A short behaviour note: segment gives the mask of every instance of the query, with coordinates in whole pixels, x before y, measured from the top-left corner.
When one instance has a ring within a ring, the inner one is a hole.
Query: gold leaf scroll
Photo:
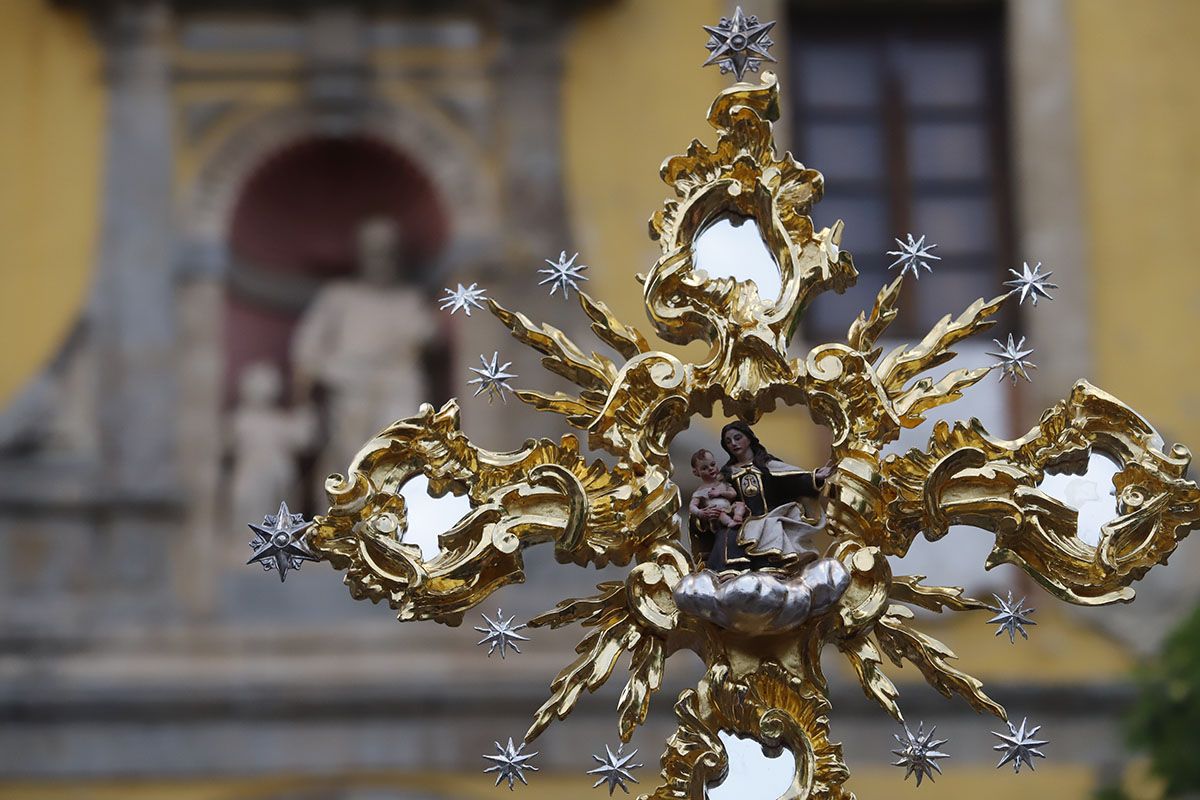
[[[628,359],[650,350],[647,340],[637,329],[620,322],[605,304],[590,297],[587,293],[579,292],[579,299],[586,314],[592,320],[591,329],[596,336]]]
[[[754,739],[768,748],[786,748],[795,756],[795,769],[791,783],[781,796],[781,800],[853,800],[855,796],[842,786],[849,776],[841,755],[841,745],[829,741],[828,700],[776,662],[766,662],[753,672],[735,679],[726,664],[712,665],[696,689],[683,692],[674,708],[680,725],[669,739],[662,761],[663,785],[639,800],[705,800],[706,788],[723,780],[728,775],[728,757],[718,735],[722,731]]]
[[[978,422],[936,425],[928,449],[890,458],[883,465],[888,536],[894,541],[909,542],[922,530],[931,541],[944,536],[951,524],[970,524],[995,533],[995,544],[985,566],[1014,562],[1062,600],[1090,606],[1133,599],[1132,584],[1156,564],[1165,563],[1181,539],[1200,523],[1200,490],[1186,476],[1191,454],[1178,444],[1166,452],[1160,436],[1128,406],[1085,381],[1078,382],[1068,399],[1044,413],[1038,425],[1020,439],[1008,441],[991,437]],[[1038,489],[1046,471],[1084,469],[1091,451],[1106,455],[1121,467],[1114,477],[1118,516],[1101,528],[1099,545],[1094,547],[1079,537],[1077,512]]]
[[[953,370],[939,380],[919,375],[955,357],[951,347],[966,337],[987,329],[1006,296],[973,302],[959,317],[946,316],[916,345],[899,345],[875,367],[881,350],[875,344],[896,314],[895,307],[903,280],[901,276],[881,289],[869,316],[861,313],[848,331],[847,344],[827,343],[812,348],[804,362],[806,400],[815,421],[832,429],[833,454],[839,465],[831,483],[828,508],[830,530],[839,536],[854,536],[892,556],[906,553],[915,532],[885,527],[885,502],[881,492],[881,453],[884,445],[898,438],[901,428],[920,424],[926,410],[961,398],[961,391],[987,375],[989,368]]]
[[[618,463],[613,469],[598,461],[587,464],[573,435],[559,441],[529,440],[521,450],[499,454],[476,447],[461,431],[457,404],[451,400],[437,413],[426,403],[417,415],[395,423],[364,447],[351,466],[348,479],[329,481],[330,511],[316,519],[308,540],[316,552],[347,573],[345,579],[354,597],[389,602],[401,620],[428,619],[458,625],[464,613],[504,584],[523,581],[522,547],[553,541],[557,560],[584,565],[627,564],[637,549],[659,535],[678,508],[678,492],[664,471]],[[418,546],[404,542],[403,485],[418,473],[427,476],[431,495],[466,494],[472,510],[439,538],[440,552],[429,562],[422,559]]]

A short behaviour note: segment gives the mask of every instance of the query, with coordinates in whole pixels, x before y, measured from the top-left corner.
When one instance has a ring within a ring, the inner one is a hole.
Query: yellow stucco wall
[[[634,274],[647,271],[661,251],[648,237],[647,220],[672,192],[657,176],[664,158],[683,151],[693,138],[716,139],[704,118],[709,104],[730,81],[713,69],[700,70],[703,36],[698,27],[722,16],[724,4],[715,0],[629,0],[595,7],[579,18],[567,43],[564,92],[564,168],[571,225],[579,249],[590,258],[592,289],[624,320],[649,328]]]
[[[45,0],[6,0],[0,4],[0,328],[0,406],[51,357],[79,311],[87,291],[99,224],[98,191],[103,143],[103,93],[99,50],[82,16],[55,10]]]
[[[1195,32],[1200,29],[1200,4],[1192,0],[1145,0],[1134,7],[1116,0],[1073,0],[1084,195],[1088,222],[1088,261],[1092,277],[1096,382],[1143,413],[1169,439],[1200,449],[1200,350],[1195,343],[1196,320],[1200,317],[1200,274],[1195,237],[1200,201],[1200,52],[1195,45]]]

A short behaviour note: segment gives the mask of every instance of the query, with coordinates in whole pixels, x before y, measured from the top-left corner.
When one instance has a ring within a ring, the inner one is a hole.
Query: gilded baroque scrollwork
[[[781,800],[798,800],[809,797],[851,800],[855,796],[842,787],[849,775],[841,757],[841,746],[828,740],[829,703],[822,693],[780,664],[768,661],[753,673],[740,678],[732,674],[728,666],[718,663],[711,667],[696,689],[683,691],[674,708],[681,725],[668,741],[663,760],[664,784],[647,797],[656,800],[704,800],[705,787],[721,781],[727,776],[728,758],[718,734],[726,730],[753,739],[769,751],[786,748],[796,759],[791,783],[781,796]]]
[[[933,541],[945,535],[952,524],[968,524],[993,532],[997,539],[985,566],[1016,563],[1060,599],[1079,604],[1097,605],[1134,599],[1131,585],[1156,564],[1165,563],[1180,540],[1196,525],[1200,498],[1196,484],[1185,477],[1190,460],[1189,450],[1177,444],[1167,454],[1163,441],[1144,420],[1110,394],[1080,380],[1067,399],[1044,413],[1038,425],[1020,439],[1009,441],[992,438],[978,422],[936,425],[927,450],[890,458],[883,466],[889,491],[887,525],[897,538],[909,541],[920,532]],[[1115,477],[1118,517],[1102,527],[1098,545],[1092,546],[1078,536],[1077,511],[1038,489],[1046,471],[1083,472],[1092,453],[1104,454],[1121,466]]]
[[[551,542],[560,563],[633,565],[624,581],[601,583],[591,597],[567,600],[529,625],[586,628],[576,660],[559,673],[525,737],[529,742],[572,711],[582,693],[606,683],[625,652],[631,665],[618,708],[618,732],[625,742],[646,716],[671,652],[693,649],[710,665],[702,682],[675,703],[679,726],[662,757],[662,784],[648,798],[698,798],[727,768],[721,731],[792,751],[798,764],[788,797],[851,798],[839,746],[829,741],[829,704],[819,656],[830,645],[846,656],[867,695],[900,721],[899,691],[885,673],[884,660],[912,663],[940,693],[961,696],[973,709],[1006,717],[977,680],[955,666],[951,648],[920,631],[913,607],[941,613],[986,609],[957,589],[924,585],[920,576],[893,576],[886,556],[905,554],[918,534],[937,541],[956,523],[984,528],[996,538],[986,566],[1014,563],[1067,603],[1095,605],[1133,599],[1131,584],[1167,557],[1200,520],[1200,491],[1185,477],[1191,454],[1179,444],[1169,449],[1145,421],[1117,399],[1082,381],[1025,436],[1009,442],[990,436],[977,421],[937,425],[926,449],[882,458],[883,446],[989,373],[987,368],[928,374],[953,359],[955,344],[990,327],[1008,295],[975,302],[958,315],[947,315],[920,342],[884,352],[878,343],[897,312],[904,274],[880,289],[874,305],[850,324],[845,341],[816,344],[803,358],[789,355],[789,340],[807,306],[828,290],[843,292],[857,277],[850,255],[840,250],[842,224],[815,231],[808,214],[824,191],[822,175],[774,149],[771,124],[779,115],[777,78],[767,72],[757,84],[740,83],[719,95],[708,114],[718,140],[712,149],[698,141],[663,165],[662,178],[676,194],[650,222],[663,254],[640,280],[653,330],[667,342],[706,341],[712,353],[699,364],[653,349],[647,338],[583,291],[578,298],[596,336],[620,356],[616,359],[581,348],[561,331],[489,301],[490,309],[519,341],[541,353],[544,367],[579,387],[575,393],[520,390],[516,396],[537,408],[559,414],[615,460],[587,462],[574,435],[528,442],[518,451],[497,454],[477,447],[461,432],[455,403],[397,422],[360,450],[344,479],[330,479],[330,511],[315,521],[307,539],[312,550],[340,570],[355,597],[387,602],[402,620],[429,619],[453,625],[500,586],[522,579],[522,549]],[[738,633],[679,611],[673,591],[697,566],[680,544],[679,491],[672,481],[669,445],[692,417],[720,403],[724,413],[752,423],[780,403],[805,405],[833,434],[834,471],[822,499],[833,546],[823,556],[837,560],[850,577],[836,604],[789,632]],[[779,268],[782,288],[777,299],[761,297],[753,281],[708,277],[693,265],[693,243],[715,218],[730,214],[754,220]],[[1119,517],[1103,527],[1096,547],[1079,538],[1076,512],[1038,489],[1046,472],[1082,470],[1093,451],[1116,460]],[[418,474],[428,477],[430,493],[466,495],[472,510],[439,538],[440,553],[427,561],[405,538],[403,485]]]
[[[351,466],[349,480],[333,475],[326,485],[331,504],[328,514],[317,519],[309,535],[309,546],[337,568],[346,570],[345,580],[355,598],[389,602],[403,620],[428,619],[458,625],[464,613],[503,585],[523,580],[521,548],[552,541],[560,563],[626,565],[644,543],[662,537],[678,508],[678,495],[664,470],[619,464],[613,469],[598,461],[588,463],[580,453],[576,439],[528,441],[518,452],[496,453],[477,448],[461,431],[457,405],[453,400],[436,413],[427,403],[417,416],[397,422],[364,447]],[[472,512],[439,537],[440,552],[430,562],[422,559],[419,546],[403,541],[406,517],[402,486],[418,473],[427,476],[432,495],[468,495]]]

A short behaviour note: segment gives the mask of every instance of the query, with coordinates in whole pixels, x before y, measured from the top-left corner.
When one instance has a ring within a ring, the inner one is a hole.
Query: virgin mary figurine
[[[694,555],[703,569],[684,578],[674,592],[679,609],[727,628],[753,633],[791,629],[836,603],[848,584],[849,574],[838,560],[822,557],[813,538],[825,530],[825,516],[818,499],[830,468],[806,471],[786,463],[769,453],[748,425],[737,420],[722,428],[721,445],[730,458],[721,470],[725,481],[732,485],[739,499],[750,511],[741,523],[731,526],[719,523],[720,511],[703,508],[689,523]],[[816,505],[815,520],[806,516],[805,498]]]
[[[824,530],[824,516],[818,505],[817,520],[810,522],[807,518],[803,498],[817,498],[830,470],[822,468],[811,472],[787,464],[769,453],[748,425],[742,422],[733,422],[722,428],[721,443],[729,458],[721,471],[724,480],[733,486],[738,500],[746,504],[750,514],[740,526],[728,527],[721,525],[715,515],[702,512],[700,517],[692,520],[693,539],[708,569],[718,573],[751,569],[775,569],[785,567],[816,553],[810,542],[811,538]]]

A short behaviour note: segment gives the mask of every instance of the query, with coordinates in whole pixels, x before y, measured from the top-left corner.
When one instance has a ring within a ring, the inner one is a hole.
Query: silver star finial
[[[255,532],[255,538],[249,543],[254,553],[247,563],[261,563],[265,571],[276,569],[282,583],[289,569],[299,569],[304,561],[318,561],[317,557],[309,550],[303,538],[309,524],[301,514],[291,514],[285,502],[282,502],[276,515],[265,515],[262,525],[249,523],[249,527]]]
[[[484,355],[480,355],[482,368],[469,367],[470,371],[476,373],[479,377],[468,381],[468,384],[479,384],[474,394],[475,398],[486,392],[490,404],[498,396],[506,405],[507,401],[504,391],[513,392],[512,387],[507,383],[508,379],[517,378],[516,374],[508,373],[507,369],[511,366],[511,362],[498,363],[498,352],[494,352],[490,364]]]
[[[587,775],[596,774],[602,776],[594,783],[592,788],[596,788],[607,782],[610,796],[614,793],[615,788],[620,787],[627,795],[629,791],[625,783],[626,780],[638,783],[637,779],[631,774],[630,770],[640,768],[644,765],[630,763],[639,750],[635,749],[628,755],[622,755],[623,744],[619,744],[616,754],[606,745],[607,758],[596,755],[591,756],[601,766],[587,771]]]
[[[1019,729],[1010,722],[1006,723],[1009,729],[1007,734],[993,731],[992,734],[1000,739],[1003,743],[993,746],[993,750],[1005,753],[997,765],[997,769],[1011,762],[1014,768],[1014,773],[1019,773],[1023,765],[1029,766],[1030,770],[1034,770],[1033,757],[1046,758],[1044,754],[1036,748],[1049,744],[1048,740],[1039,740],[1034,738],[1042,726],[1035,726],[1027,730],[1027,718],[1024,718]]]
[[[461,309],[470,317],[472,306],[480,309],[484,307],[481,301],[486,300],[485,291],[473,283],[469,287],[465,287],[460,282],[455,290],[445,289],[446,295],[440,299],[440,310],[449,310],[451,315]]]
[[[474,627],[476,631],[486,634],[484,638],[479,641],[476,645],[490,644],[488,652],[489,657],[498,649],[502,659],[506,657],[506,652],[509,647],[519,654],[521,652],[515,641],[529,641],[528,637],[520,635],[517,631],[529,627],[524,623],[514,625],[515,615],[510,616],[507,620],[504,619],[502,610],[498,608],[495,620],[491,619],[485,614],[481,614],[487,627]]]
[[[948,739],[936,740],[932,739],[937,726],[932,726],[929,732],[923,732],[923,722],[921,722],[915,735],[905,724],[903,738],[898,734],[893,735],[902,748],[890,751],[900,759],[892,765],[906,768],[905,780],[911,775],[916,774],[916,785],[919,787],[923,778],[927,776],[932,783],[934,779],[933,772],[942,773],[937,763],[937,759],[949,758],[948,754],[940,752],[939,748],[947,743]]]
[[[710,38],[705,47],[711,52],[703,66],[717,64],[722,75],[733,71],[737,80],[741,81],[746,71],[757,72],[763,62],[776,62],[767,50],[774,44],[768,34],[775,25],[775,21],[760,23],[757,16],[744,14],[742,8],[738,5],[732,18],[722,17],[717,26],[703,26]]]
[[[1036,307],[1040,295],[1050,300],[1054,299],[1049,293],[1048,289],[1059,289],[1057,285],[1048,281],[1053,272],[1040,273],[1042,263],[1038,262],[1035,267],[1031,270],[1027,262],[1024,261],[1022,273],[1012,268],[1008,271],[1015,276],[1014,280],[1007,281],[1002,285],[1014,287],[1011,293],[1020,292],[1019,304],[1023,305],[1025,298],[1030,297],[1032,306]]]
[[[992,366],[1001,369],[1000,380],[1003,380],[1006,375],[1010,377],[1013,385],[1015,386],[1019,377],[1031,382],[1028,369],[1037,369],[1036,365],[1025,358],[1033,353],[1033,349],[1024,349],[1025,341],[1024,336],[1015,344],[1013,334],[1009,333],[1006,344],[997,339],[993,340],[1001,352],[987,352],[1001,360]]]
[[[537,285],[551,284],[550,293],[551,297],[561,286],[565,300],[569,298],[568,287],[574,288],[578,293],[580,290],[577,281],[590,279],[582,275],[582,271],[588,269],[586,265],[574,263],[579,255],[578,251],[568,259],[564,249],[557,260],[543,259],[550,267],[537,270],[541,274],[549,275]]]
[[[526,743],[516,748],[510,736],[506,746],[502,746],[499,742],[495,742],[498,755],[484,755],[483,758],[495,762],[494,766],[485,769],[484,773],[498,772],[495,786],[499,786],[502,781],[507,780],[509,788],[513,791],[515,780],[520,780],[523,784],[529,785],[523,773],[527,770],[537,772],[538,768],[528,763],[529,759],[539,754],[537,752],[521,755]]]
[[[893,251],[887,251],[887,255],[897,256],[895,261],[888,266],[889,270],[900,265],[902,275],[910,271],[919,280],[919,267],[924,267],[927,272],[932,272],[929,261],[942,260],[938,257],[931,254],[930,250],[938,246],[934,244],[925,244],[925,234],[915,241],[912,233],[907,233],[905,241],[898,238],[894,240],[900,249]]]
[[[1029,638],[1024,625],[1037,625],[1028,617],[1037,609],[1024,607],[1025,597],[1014,603],[1011,589],[1007,596],[1007,600],[1003,600],[997,595],[993,595],[999,605],[989,609],[996,612],[996,616],[988,620],[988,624],[1000,624],[995,636],[999,636],[1007,632],[1010,638],[1010,643],[1015,643],[1015,636],[1018,632],[1025,640]]]

